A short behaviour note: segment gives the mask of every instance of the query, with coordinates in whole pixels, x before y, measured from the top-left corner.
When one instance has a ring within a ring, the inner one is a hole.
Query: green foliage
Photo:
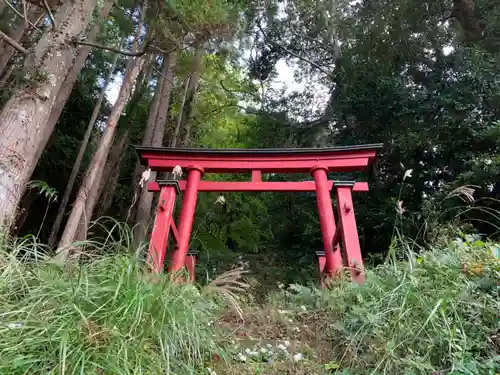
[[[311,375],[336,374],[355,375],[368,373],[389,375],[441,373],[459,375],[492,375],[500,370],[498,332],[498,284],[500,280],[500,251],[497,243],[482,241],[479,237],[460,233],[455,240],[441,239],[441,244],[416,254],[406,250],[408,246],[398,248],[406,253],[406,259],[367,269],[367,283],[361,286],[340,279],[329,289],[319,289],[295,283],[278,292],[267,292],[268,300],[263,305],[244,304],[241,296],[229,311],[224,300],[192,285],[173,285],[166,277],[148,275],[140,261],[125,254],[129,252],[131,230],[114,221],[114,229],[101,239],[76,244],[82,262],[62,266],[48,256],[49,251],[32,236],[21,239],[3,237],[0,246],[0,373],[23,374],[27,371],[55,373],[93,372],[103,370],[118,374],[152,373],[193,374],[206,373],[229,374],[260,374],[275,375],[285,373]]]
[[[331,345],[331,359],[350,374],[363,374],[369,372],[373,374],[428,374],[433,372],[451,374],[492,374],[500,370],[498,338],[498,312],[500,308],[498,297],[498,283],[500,279],[500,261],[497,244],[478,240],[466,235],[466,240],[458,239],[447,242],[445,247],[425,251],[418,255],[408,254],[408,261],[383,265],[369,271],[366,284],[361,286],[341,282],[331,290],[317,290],[294,284],[285,291],[271,297],[271,302],[274,306],[299,311],[298,306],[305,306],[309,315],[322,313],[323,319],[327,320],[328,330],[314,340],[326,339]]]
[[[166,277],[149,278],[138,261],[126,255],[100,256],[75,266],[62,266],[51,261],[37,244],[28,239],[10,244],[3,243],[0,253],[0,372],[5,374],[46,373],[94,373],[99,371],[116,374],[162,373],[183,374],[197,374],[206,359],[217,350],[209,320],[217,310],[215,305],[192,286],[182,286],[171,284]],[[124,242],[100,242],[100,251],[115,253],[123,248]]]
[[[47,200],[47,201],[51,203],[56,202],[58,198],[57,195],[57,191],[53,188],[48,185],[45,181],[35,180],[29,182],[27,188],[30,189],[36,189],[39,195],[40,195],[44,196]]]

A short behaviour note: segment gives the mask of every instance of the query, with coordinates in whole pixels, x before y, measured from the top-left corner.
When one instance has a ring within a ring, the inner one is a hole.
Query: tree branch
[[[96,43],[90,42],[85,41],[77,39],[73,39],[72,43],[79,45],[89,46],[95,48],[120,54],[125,56],[134,57],[141,56],[148,52],[159,52],[165,54],[171,53],[177,49],[175,47],[169,50],[164,50],[158,47],[151,45],[151,41],[146,41],[143,48],[139,51],[135,52],[129,51],[125,51],[114,47],[101,45]]]
[[[261,98],[256,94],[252,92],[246,91],[231,90],[224,85],[224,81],[220,79],[219,83],[223,90],[230,94],[245,94],[249,95],[255,100],[261,101],[260,100]]]
[[[53,30],[57,31],[57,28],[55,19],[47,2],[47,0],[42,0],[43,5],[46,11],[49,16],[49,18],[51,22],[53,29]]]
[[[0,38],[5,40],[5,41],[19,52],[25,55],[29,54],[29,51],[22,46],[13,39],[0,30]]]
[[[140,56],[144,55],[147,51],[148,44],[147,43],[141,51],[135,52],[125,51],[109,46],[105,46],[98,44],[90,42],[74,39],[73,42],[74,44],[88,46],[108,51],[117,53],[126,56],[132,56],[130,57]]]
[[[26,23],[35,29],[39,31],[42,31],[36,26],[37,25],[32,23],[27,19],[26,15],[21,14],[8,0],[4,0],[4,1],[17,15],[25,20],[25,24]],[[23,3],[23,7],[25,5],[24,1]]]
[[[264,39],[274,46],[282,50],[288,54],[311,65],[311,66],[315,68],[326,75],[330,77],[332,76],[332,73],[328,71],[322,67],[318,64],[305,57],[298,54],[294,52],[289,50],[281,45],[271,40],[270,39],[265,32],[260,24],[260,22],[258,22],[258,27],[264,37]]]

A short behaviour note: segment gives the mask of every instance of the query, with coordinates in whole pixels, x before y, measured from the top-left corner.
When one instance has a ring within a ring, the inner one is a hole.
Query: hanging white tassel
[[[142,173],[141,180],[139,182],[140,187],[143,188],[145,183],[148,181],[151,175],[151,169],[149,168]]]
[[[176,179],[181,176],[182,176],[183,172],[181,167],[182,166],[178,165],[176,166],[175,166],[172,173],[174,178],[175,179]]]

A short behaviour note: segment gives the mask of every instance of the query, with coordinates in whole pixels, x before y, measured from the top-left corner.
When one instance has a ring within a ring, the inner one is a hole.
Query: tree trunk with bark
[[[157,76],[157,80],[155,90],[152,101],[149,108],[148,117],[145,130],[141,144],[143,146],[150,146],[158,113],[158,110],[162,93],[164,79],[169,67],[162,63],[162,68]],[[126,219],[130,218],[134,221],[137,212],[135,203],[139,193],[139,180],[144,169],[140,162],[137,161],[132,182],[132,189],[134,193],[133,201]]]
[[[68,1],[61,6],[56,14],[56,18],[59,29],[55,31],[51,29],[45,32],[35,47],[33,53],[26,57],[26,77],[31,84],[18,88],[6,103],[0,115],[0,223],[10,228],[15,219],[15,213],[30,177],[38,161],[38,150],[42,139],[48,139],[53,129],[47,127],[47,122],[56,99],[57,94],[67,73],[72,66],[75,55],[74,47],[69,41],[84,31],[90,20],[95,4],[95,0]]]
[[[185,104],[184,109],[182,116],[184,123],[185,131],[183,141],[182,143],[183,147],[188,147],[190,139],[190,135],[192,124],[192,120],[194,104],[195,97],[199,82],[200,78],[203,58],[205,52],[203,43],[199,42],[197,46],[191,71],[191,78],[189,82],[188,91]]]
[[[125,122],[128,126],[125,133],[115,145],[107,162],[104,172],[104,178],[100,183],[97,195],[99,200],[102,202],[97,213],[90,216],[102,217],[110,207],[113,201],[114,193],[117,187],[121,164],[125,151],[129,144],[131,127],[134,123],[139,103],[149,88],[149,86],[155,66],[155,55],[151,56],[146,64],[148,68],[144,68],[138,81],[138,85],[139,89],[136,89],[130,103]]]
[[[3,16],[4,10],[6,9],[7,3],[6,5],[5,1],[1,1],[3,2],[0,2],[0,20]]]
[[[114,137],[118,121],[129,98],[137,77],[145,62],[145,57],[141,56],[129,60],[117,100],[109,117],[107,123],[105,130],[100,140],[98,148],[92,159],[91,163],[79,191],[59,244],[58,255],[65,259],[67,258],[70,252],[70,246],[76,236],[80,223],[83,218],[86,222],[90,219],[85,217],[85,208],[88,203],[88,195],[92,190],[94,184],[98,184],[104,168]]]
[[[174,75],[173,68],[176,63],[177,56],[176,52],[171,52],[164,60],[164,66],[162,70],[163,82],[161,89],[161,94],[155,123],[150,145],[154,147],[162,147],[167,123],[168,113],[171,93],[172,91]],[[137,209],[136,225],[134,232],[134,243],[137,245],[144,240],[151,217],[151,208],[153,200],[153,194],[144,188],[140,191]],[[151,172],[151,179],[154,180],[156,176],[155,172]]]
[[[73,188],[81,166],[82,161],[94,127],[99,114],[105,97],[106,91],[112,78],[117,62],[119,56],[117,53],[110,68],[105,82],[102,88],[97,102],[95,106],[82,141],[66,187],[65,191],[60,204],[56,218],[52,227],[48,242],[49,246],[53,247],[56,243],[57,237]]]
[[[113,201],[114,195],[120,174],[120,167],[125,151],[128,147],[130,139],[129,132],[129,128],[119,139],[115,144],[106,164],[104,171],[104,177],[101,182],[97,195],[100,202],[99,208],[95,216],[97,218],[105,215],[111,206]]]
[[[10,60],[12,58],[16,51],[11,45],[4,40],[0,39],[0,76],[2,76],[4,71],[7,67]],[[26,25],[25,18],[17,17],[11,26],[10,31],[5,33],[17,43],[20,43],[27,30]],[[30,23],[36,24],[37,20],[42,14],[42,9],[34,5],[30,5],[26,17]]]
[[[13,73],[23,67],[24,62],[24,58],[20,59],[14,59],[15,54],[9,54],[7,60],[4,60],[6,64],[5,68],[1,69],[3,70],[0,74],[0,90],[7,86]],[[33,47],[36,43],[36,36],[37,30],[35,27],[29,26],[28,28],[22,27],[23,33],[19,41],[19,44],[28,48],[26,49]],[[43,11],[38,12],[41,13],[37,19],[33,23],[37,28],[41,27],[44,21],[43,17],[44,15]],[[25,26],[24,21],[23,22],[23,26]]]
[[[105,188],[113,171],[118,167],[122,158],[123,152],[128,144],[129,136],[129,130],[127,129],[125,133],[116,141],[114,146],[112,147],[106,163],[103,169],[102,177],[99,182],[94,185],[90,198],[86,207],[86,216],[90,221],[94,215],[94,211],[98,201],[102,195]]]
[[[177,116],[176,126],[174,130],[170,144],[170,147],[175,148],[177,144],[179,137],[181,127],[182,123],[184,109],[187,97],[190,79],[192,78],[189,75],[185,82],[184,86],[184,90],[181,105],[179,111],[178,118]]]
[[[87,237],[89,224],[94,216],[94,212],[98,202],[102,195],[105,188],[110,181],[110,177],[115,166],[120,163],[123,152],[123,150],[128,142],[128,128],[124,135],[114,142],[105,165],[89,193],[88,196],[83,217],[80,221],[78,229],[74,241],[84,241]]]
[[[45,133],[45,137],[40,142],[40,146],[37,151],[37,158],[39,159],[45,148],[64,108],[67,102],[79,75],[80,72],[84,66],[91,50],[91,46],[79,46],[76,51],[76,55],[73,63],[66,75],[62,84],[58,92],[46,126],[51,131]],[[87,35],[87,39],[91,41],[95,40],[100,30],[102,22],[107,18],[115,0],[105,0],[98,19]]]

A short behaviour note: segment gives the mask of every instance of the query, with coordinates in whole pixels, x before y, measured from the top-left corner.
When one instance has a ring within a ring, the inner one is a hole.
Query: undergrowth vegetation
[[[441,239],[440,246],[416,253],[407,252],[403,260],[391,261],[367,271],[367,282],[361,286],[342,279],[326,291],[310,286],[292,284],[269,294],[266,302],[258,305],[252,301],[249,285],[240,271],[227,274],[204,286],[172,284],[166,276],[152,277],[145,272],[141,259],[127,253],[128,241],[107,239],[100,250],[114,255],[80,256],[80,263],[63,266],[55,261],[31,238],[20,240],[3,240],[0,252],[0,374],[244,374],[310,374],[405,374],[494,375],[500,371],[499,284],[500,280],[499,245],[471,236],[463,235],[452,239]],[[91,247],[99,249],[96,241]]]
[[[2,374],[160,374],[196,374],[201,369],[208,353],[217,351],[213,332],[208,323],[210,318],[216,314],[218,307],[191,285],[180,286],[169,282],[166,277],[151,278],[145,273],[139,261],[125,254],[110,256],[101,256],[86,260],[78,266],[63,266],[34,252],[35,248],[27,241],[17,243],[15,249],[2,249],[0,256],[0,369]]]

